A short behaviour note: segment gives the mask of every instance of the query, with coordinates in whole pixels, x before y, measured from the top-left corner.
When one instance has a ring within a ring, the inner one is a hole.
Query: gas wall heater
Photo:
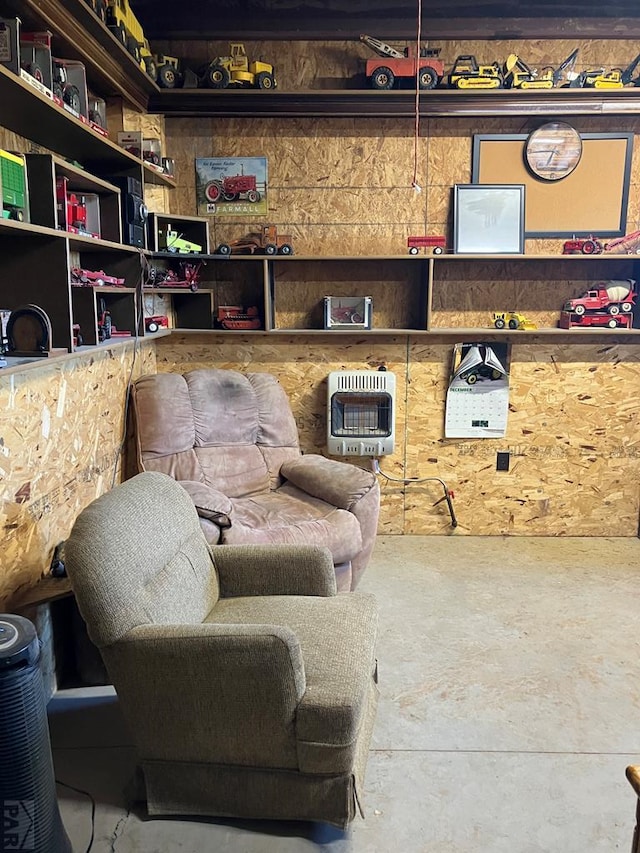
[[[375,457],[393,453],[395,434],[395,375],[385,371],[338,371],[330,373],[328,379],[328,450],[331,455],[346,456],[368,456]]]

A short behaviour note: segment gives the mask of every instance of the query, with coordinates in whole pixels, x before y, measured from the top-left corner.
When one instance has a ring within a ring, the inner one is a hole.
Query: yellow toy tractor
[[[536,324],[528,320],[525,316],[520,313],[514,312],[494,312],[492,316],[493,325],[498,329],[503,329],[507,327],[512,330],[530,330],[537,329]]]
[[[272,89],[276,87],[276,80],[273,65],[260,61],[249,62],[244,45],[240,43],[230,43],[230,55],[216,58],[202,69],[199,74],[202,86],[210,88],[220,89],[232,86],[251,86],[262,89]]]

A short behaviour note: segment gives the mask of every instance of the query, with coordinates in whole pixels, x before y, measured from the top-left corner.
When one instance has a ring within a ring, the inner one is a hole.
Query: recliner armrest
[[[332,596],[336,594],[336,577],[330,549],[317,546],[285,545],[223,545],[212,548],[214,564],[218,573],[221,597],[274,595]]]
[[[232,505],[229,498],[221,492],[199,481],[179,480],[179,484],[185,489],[193,501],[199,516],[213,522],[221,529],[231,527],[231,518]]]
[[[287,461],[281,466],[280,474],[298,488],[313,496],[339,508],[351,511],[358,502],[375,487],[377,482],[374,474],[355,465],[334,460],[315,454],[301,456],[295,460]]]

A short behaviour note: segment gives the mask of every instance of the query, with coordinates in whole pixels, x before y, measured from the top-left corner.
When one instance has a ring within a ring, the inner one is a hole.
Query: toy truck
[[[635,303],[636,294],[634,290],[635,280],[611,280],[597,283],[593,288],[586,291],[579,297],[567,301],[563,307],[563,311],[572,313],[581,316],[589,312],[604,312],[613,317],[622,313],[626,314],[631,312]]]
[[[544,68],[539,72],[533,69],[516,54],[510,54],[503,66],[503,72],[504,84],[506,88],[516,88],[524,90],[531,89],[549,89],[561,84],[563,79],[573,79],[574,75],[573,70],[579,49],[575,49],[557,68],[549,67]]]
[[[276,225],[263,225],[260,230],[250,232],[240,239],[227,243],[220,243],[216,250],[217,254],[226,255],[239,253],[250,254],[263,253],[267,255],[273,255],[277,254],[288,255],[294,254],[290,235],[278,235]]]
[[[166,244],[165,248],[167,252],[180,254],[199,253],[202,251],[202,245],[183,238],[183,236],[174,230],[168,229],[165,234]]]
[[[141,48],[146,44],[143,29],[140,23],[130,7],[128,0],[107,0],[106,21],[108,27],[114,35],[123,45],[141,67],[145,70],[145,64],[142,57]]]
[[[376,38],[363,34],[359,39],[377,53],[382,59],[367,60],[365,72],[368,81],[373,88],[385,90],[392,89],[397,81],[410,81],[415,83],[417,76],[419,89],[430,89],[435,87],[444,75],[444,62],[437,58],[440,52],[440,48],[420,48],[420,57],[416,56],[416,47],[405,48],[401,51]]]

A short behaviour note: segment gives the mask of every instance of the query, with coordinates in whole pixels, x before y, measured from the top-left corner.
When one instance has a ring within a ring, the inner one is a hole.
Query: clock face
[[[579,133],[568,124],[561,122],[551,122],[543,125],[532,132],[526,141],[524,155],[527,166],[534,176],[546,181],[555,181],[563,179],[572,173],[579,163],[582,155],[582,141]]]

